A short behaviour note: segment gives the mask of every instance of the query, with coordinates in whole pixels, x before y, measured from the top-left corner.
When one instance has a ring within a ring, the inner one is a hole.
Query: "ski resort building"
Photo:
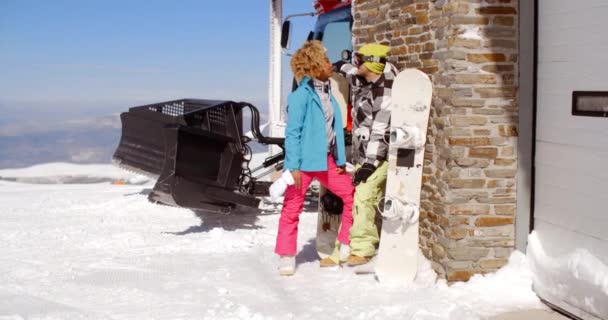
[[[606,36],[608,5],[605,1],[529,0],[359,0],[352,3],[354,50],[366,43],[375,42],[391,45],[392,61],[400,68],[419,68],[430,75],[434,86],[433,105],[429,127],[421,205],[420,242],[423,252],[432,262],[435,270],[450,281],[465,281],[475,274],[491,272],[506,264],[512,250],[533,250],[527,255],[538,258],[535,266],[535,291],[543,298],[573,314],[592,318],[608,316],[607,301],[593,301],[594,297],[608,297],[601,280],[590,283],[584,274],[593,272],[572,267],[581,256],[587,256],[605,270],[608,260],[608,218],[604,204],[608,199],[608,116],[608,40]],[[555,266],[540,261],[544,259],[555,261]],[[528,239],[531,231],[536,239]]]

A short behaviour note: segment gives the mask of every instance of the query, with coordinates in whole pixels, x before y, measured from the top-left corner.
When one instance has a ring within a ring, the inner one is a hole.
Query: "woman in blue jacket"
[[[339,264],[338,257],[346,259],[349,253],[349,231],[353,222],[352,209],[354,188],[350,177],[345,171],[345,147],[341,114],[330,88],[329,79],[332,74],[332,66],[325,52],[326,50],[319,41],[308,41],[293,54],[291,61],[291,68],[299,85],[297,89],[288,96],[287,115],[288,119],[285,135],[285,155],[284,169],[290,172],[295,183],[286,189],[279,225],[275,252],[281,256],[279,271],[281,275],[291,275],[295,273],[295,259],[299,216],[302,211],[306,191],[313,179],[317,179],[323,186],[341,198],[343,202],[342,222],[337,239],[339,243],[335,249],[340,251],[321,261],[322,265]]]

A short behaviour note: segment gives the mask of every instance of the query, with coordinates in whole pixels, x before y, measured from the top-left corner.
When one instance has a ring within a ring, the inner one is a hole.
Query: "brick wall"
[[[355,0],[353,6],[353,41],[355,49],[366,43],[375,42],[391,46],[391,61],[400,68],[419,68],[431,76],[434,85],[433,104],[429,126],[421,203],[420,244],[425,255],[431,260],[436,271],[450,281],[468,280],[472,274],[492,271],[504,265],[514,247],[515,225],[515,177],[517,169],[517,77],[518,59],[517,0]]]

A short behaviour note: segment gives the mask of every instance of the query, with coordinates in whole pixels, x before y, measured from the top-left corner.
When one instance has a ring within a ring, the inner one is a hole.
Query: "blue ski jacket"
[[[304,77],[299,83],[299,87],[288,96],[287,115],[288,119],[285,134],[285,157],[284,168],[291,171],[295,170],[308,171],[326,171],[328,167],[327,163],[328,145],[325,127],[326,124],[322,104],[318,95],[310,84],[311,77]],[[339,167],[346,164],[343,125],[341,113],[335,98],[331,94],[331,101],[334,112],[333,128],[335,133],[336,163]]]

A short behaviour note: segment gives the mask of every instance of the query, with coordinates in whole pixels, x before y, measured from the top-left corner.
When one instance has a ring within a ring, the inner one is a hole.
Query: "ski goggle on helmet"
[[[353,65],[358,66],[366,62],[373,62],[385,64],[387,60],[385,57],[368,56],[361,54],[357,52],[353,52],[352,59]]]

